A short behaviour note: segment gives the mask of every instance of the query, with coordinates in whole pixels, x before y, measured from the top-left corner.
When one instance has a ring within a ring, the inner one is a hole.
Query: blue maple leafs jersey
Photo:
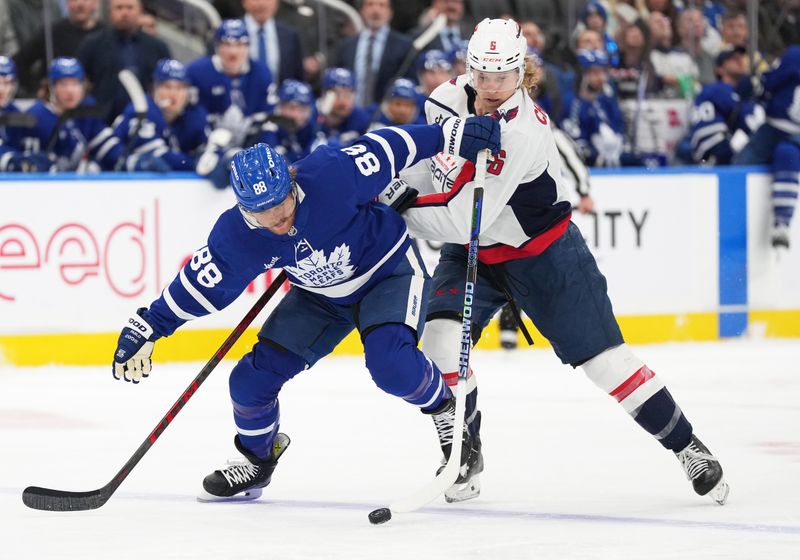
[[[279,126],[274,123],[268,122],[263,125],[260,141],[269,145],[285,158],[288,163],[293,163],[309,155],[313,149],[319,130],[317,119],[316,109],[312,108],[312,112],[308,123],[297,131],[291,132],[285,128]]]
[[[763,95],[767,117],[767,122],[776,128],[790,134],[800,134],[800,44],[787,48],[782,57],[776,62],[776,66],[762,76]]]
[[[102,118],[94,117],[84,117],[66,120],[62,123],[50,153],[56,157],[56,166],[59,171],[73,171],[77,169],[83,157],[87,156],[105,170],[113,170],[124,149],[118,140]],[[25,129],[21,142],[24,153],[42,153],[47,151],[51,136],[56,130],[59,118],[50,105],[37,100],[27,111],[36,117],[36,126],[30,129]],[[95,101],[91,96],[82,101],[81,106],[94,105]]]
[[[347,146],[367,131],[370,124],[370,119],[371,115],[364,109],[360,107],[355,107],[350,115],[338,126],[332,127],[325,122],[323,118],[319,121],[318,144],[327,144],[333,147],[342,147]]]
[[[9,160],[14,154],[18,154],[21,146],[21,142],[24,132],[23,128],[7,126],[0,126],[0,170],[5,170]],[[11,102],[7,106],[0,108],[0,114],[19,113],[21,112],[15,103]]]
[[[149,320],[158,335],[167,336],[186,321],[220,310],[232,302],[252,280],[269,268],[283,268],[296,289],[304,289],[338,304],[356,303],[377,283],[390,275],[409,248],[410,242],[404,221],[394,210],[373,200],[400,170],[439,152],[443,145],[441,128],[437,125],[389,127],[366,134],[349,147],[341,149],[323,145],[295,164],[298,202],[293,229],[283,236],[249,225],[237,205],[224,212],[213,227],[206,246],[199,249],[150,308]]]
[[[138,155],[145,153],[150,153],[165,160],[174,171],[193,171],[198,158],[208,139],[208,114],[202,106],[191,104],[187,105],[182,114],[175,119],[171,124],[167,122],[153,98],[147,95],[148,112],[142,123],[137,123],[135,110],[132,104],[128,104],[124,111],[113,123],[114,134],[123,143],[129,142],[131,134],[136,132],[136,136],[131,145],[131,154]]]
[[[717,82],[705,86],[695,100],[690,119],[689,135],[692,152],[692,159],[696,162],[707,161],[713,157],[717,164],[729,164],[732,158],[733,152],[730,141],[733,136],[739,129],[749,137],[763,121],[763,110],[752,101],[742,100],[733,86],[722,82]]]
[[[574,98],[567,114],[561,124],[563,130],[570,135],[582,151],[587,164],[594,165],[598,157],[598,151],[591,139],[600,132],[601,124],[605,124],[620,136],[624,133],[624,123],[621,111],[615,98],[611,95],[600,94],[593,101],[577,97]]]
[[[248,61],[244,73],[233,79],[224,73],[218,58],[214,55],[195,60],[187,68],[187,76],[197,93],[197,103],[204,107],[212,118],[223,114],[233,105],[239,106],[245,116],[271,112],[273,108],[268,98],[273,78],[268,67],[253,60]]]

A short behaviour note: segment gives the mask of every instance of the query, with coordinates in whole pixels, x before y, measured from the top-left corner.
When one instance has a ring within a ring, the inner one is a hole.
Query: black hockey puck
[[[393,517],[389,508],[379,508],[369,513],[368,518],[371,524],[376,525],[386,523]]]

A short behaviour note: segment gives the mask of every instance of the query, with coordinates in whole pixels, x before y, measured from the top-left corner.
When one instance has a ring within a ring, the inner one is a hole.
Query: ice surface
[[[103,509],[87,512],[56,513],[27,510],[20,498],[23,487],[32,484],[66,490],[90,490],[103,486],[118,471],[202,365],[156,364],[151,377],[137,386],[113,380],[109,368],[0,368],[0,533],[3,537],[0,559],[381,559],[612,559],[616,558],[745,559],[800,559],[800,341],[740,341],[637,347],[636,351],[665,381],[701,438],[722,461],[732,492],[724,508],[694,494],[676,459],[636,426],[613,400],[599,392],[582,374],[560,364],[550,351],[475,352],[472,359],[479,378],[486,470],[480,499],[450,506],[441,500],[416,513],[395,516],[387,525],[370,526],[366,514],[414,490],[433,475],[440,456],[431,420],[374,387],[360,358],[329,358],[287,384],[282,394],[282,429],[293,439],[261,501],[245,504],[199,504],[194,497],[203,477],[235,453],[226,375],[234,363],[221,364]]]

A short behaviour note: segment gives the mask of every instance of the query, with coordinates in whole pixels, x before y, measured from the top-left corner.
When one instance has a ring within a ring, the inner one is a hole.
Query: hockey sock
[[[406,325],[393,323],[381,325],[368,333],[364,339],[366,363],[375,384],[383,390],[425,410],[434,409],[453,394],[445,383],[440,370],[416,346],[417,342],[415,333]]]

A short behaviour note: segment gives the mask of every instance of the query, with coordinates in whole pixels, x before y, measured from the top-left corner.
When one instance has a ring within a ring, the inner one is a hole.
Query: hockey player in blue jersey
[[[21,150],[21,141],[24,131],[22,127],[14,124],[14,120],[22,121],[23,114],[15,103],[14,99],[18,85],[16,67],[14,62],[10,57],[0,56],[0,120],[0,171],[28,171],[33,172],[49,170],[53,163],[45,156],[40,154],[28,155],[23,154]]]
[[[197,102],[207,109],[213,128],[223,127],[232,133],[231,146],[244,146],[250,137],[257,134],[266,116],[274,108],[269,96],[274,81],[270,71],[264,63],[249,58],[249,37],[245,23],[241,20],[231,19],[223,21],[214,34],[215,54],[197,59],[188,66],[187,75],[197,94]]]
[[[279,102],[276,115],[285,119],[284,123],[269,121],[264,124],[261,141],[273,147],[288,163],[292,163],[306,156],[311,152],[312,146],[316,139],[317,123],[314,96],[310,85],[305,82],[291,79],[283,81],[278,92],[278,98]]]
[[[583,71],[583,76],[579,92],[566,112],[566,117],[561,124],[562,129],[571,136],[582,150],[584,159],[589,166],[606,167],[614,167],[622,165],[639,165],[639,161],[634,155],[628,152],[625,145],[623,117],[616,99],[607,82],[608,59],[603,51],[591,49],[582,49],[577,52],[577,58]]]
[[[113,170],[119,158],[123,156],[124,148],[103,119],[104,111],[99,108],[91,114],[96,105],[94,98],[85,95],[85,73],[79,61],[75,58],[59,57],[51,63],[48,74],[50,93],[50,103],[38,101],[27,111],[36,118],[36,127],[26,130],[22,142],[22,148],[26,155],[38,154],[50,157],[58,171],[86,171]],[[70,118],[71,112],[85,110],[87,114]]]
[[[432,415],[445,455],[450,451],[455,402],[437,367],[416,348],[425,315],[428,274],[398,212],[385,205],[374,201],[400,170],[441,151],[472,160],[482,148],[499,153],[499,126],[489,116],[447,120],[442,124],[384,128],[359,138],[352,146],[340,149],[324,145],[290,168],[280,155],[263,143],[236,154],[231,165],[231,184],[238,204],[221,215],[207,240],[149,308],[140,308],[121,332],[112,368],[115,378],[136,382],[149,374],[154,343],[190,320],[216,311],[230,304],[265,268],[280,267],[286,272],[293,287],[262,326],[257,344],[235,366],[229,379],[236,427],[235,445],[248,461],[213,472],[203,481],[203,500],[225,500],[244,493],[244,498],[256,498],[267,484],[289,438],[279,433],[278,394],[284,383],[331,352],[350,331],[357,327],[365,349],[366,365],[377,386]],[[466,429],[460,437],[469,439]]]
[[[366,132],[370,123],[370,113],[363,108],[355,106],[355,80],[352,72],[344,68],[329,68],[324,72],[322,83],[323,91],[317,105],[319,129],[318,136],[318,144],[325,143],[332,146],[347,146],[357,138]]]
[[[772,173],[773,228],[771,234],[771,245],[777,249],[788,249],[790,245],[789,227],[797,204],[800,168],[800,46],[796,45],[788,48],[770,71],[764,73],[761,80],[762,90],[761,98],[765,104],[767,122],[759,128],[733,162],[741,165],[770,164]]]
[[[378,128],[392,125],[421,124],[425,123],[424,115],[420,109],[425,97],[418,92],[414,83],[406,78],[398,78],[392,84],[387,98],[381,105],[381,109],[373,127]]]
[[[688,136],[691,161],[695,163],[720,164],[729,164],[734,154],[736,145],[741,149],[756,129],[762,124],[764,116],[763,108],[750,100],[742,99],[736,89],[742,77],[748,74],[746,50],[741,48],[733,48],[721,52],[716,58],[716,72],[719,80],[712,84],[706,85],[695,99],[691,115],[691,124]]]

